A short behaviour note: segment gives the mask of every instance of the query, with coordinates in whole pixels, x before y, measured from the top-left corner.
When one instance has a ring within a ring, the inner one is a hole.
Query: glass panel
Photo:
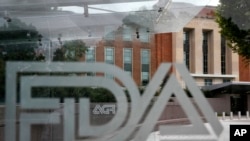
[[[126,41],[131,41],[132,39],[132,33],[133,35],[131,27],[124,27],[123,30],[123,40]]]
[[[115,29],[111,26],[107,26],[106,25],[105,30],[104,36],[106,40],[114,40],[115,36]]]
[[[149,50],[145,49],[142,49],[141,52],[141,81],[143,86],[147,85],[149,81],[149,77],[150,63],[149,65],[150,61],[150,54]]]
[[[148,37],[150,37],[150,33],[149,29],[144,28],[140,28],[139,31],[139,38],[141,42],[149,42],[150,38]]]
[[[142,58],[141,57],[142,61],[142,64],[149,64],[149,58],[150,60],[149,56],[150,58],[149,54],[149,50],[142,50],[141,54]]]
[[[212,81],[214,80],[211,79],[204,79],[205,85],[206,86],[212,85]]]
[[[88,48],[85,54],[86,63],[87,62],[95,62],[95,48]]]
[[[203,73],[206,74],[208,73],[208,34],[210,34],[206,31],[203,31],[203,42],[202,46],[203,54]]]
[[[192,31],[184,31],[183,34],[183,46],[184,58],[184,62],[186,65],[189,70],[190,60],[190,56],[189,58],[190,54],[190,32]]]
[[[213,80],[206,80],[207,85],[214,86],[212,82],[222,82],[223,77],[232,80],[238,80],[239,69],[234,65],[241,62],[233,60],[234,64],[230,64],[226,66],[232,74],[220,75],[220,67],[211,66],[213,74],[202,74],[202,59],[206,67],[210,61],[210,56],[206,58],[201,55],[202,37],[202,29],[206,30],[212,28],[218,30],[218,28],[210,16],[213,8],[204,6],[211,0],[76,0],[0,0],[0,141],[116,141],[150,141],[179,139],[186,140],[186,135],[192,135],[187,140],[198,140],[205,135],[210,140],[225,139],[219,135],[228,131],[214,114],[219,111],[231,109],[225,101],[229,98],[207,100],[202,92],[205,87],[196,87],[196,81],[202,81],[206,78],[213,78]],[[192,42],[196,48],[189,54],[190,48],[187,43],[189,39],[188,34],[184,37],[186,44],[182,42],[181,36],[183,29],[194,28],[194,36]],[[245,91],[237,104],[244,103],[241,109],[246,111],[248,88],[244,86],[239,88]],[[190,74],[186,68],[190,61],[189,57],[196,58],[192,61],[195,74]],[[182,62],[183,50],[187,66],[177,63]],[[206,40],[208,45],[215,40],[220,43],[219,39]],[[212,49],[208,48],[202,51],[206,53],[217,48]],[[239,58],[229,53],[229,58]],[[221,56],[215,53],[217,59]],[[210,106],[210,102],[217,105]]]

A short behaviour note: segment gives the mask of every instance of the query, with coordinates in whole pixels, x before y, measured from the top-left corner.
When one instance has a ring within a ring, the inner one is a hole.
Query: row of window
[[[146,85],[149,81],[150,73],[150,50],[146,49],[142,49],[141,52],[141,81],[142,85]],[[132,72],[133,60],[132,62],[133,55],[132,55],[133,53],[131,48],[124,48],[123,51],[123,65],[124,71],[131,75],[132,77]],[[115,56],[114,49],[115,48],[107,47],[104,52],[105,54],[104,62],[110,64],[115,64],[115,59],[114,54]],[[95,52],[95,48],[88,48],[88,50],[85,55],[85,58],[86,62],[95,62],[96,55]],[[109,74],[105,74],[106,77],[109,78],[113,78],[113,76]]]
[[[210,37],[212,32],[208,31],[203,31],[202,36],[202,54],[203,72],[204,74],[208,74],[208,70],[209,64],[208,59],[209,61],[209,35]],[[190,49],[192,48],[191,43],[191,39],[190,37],[192,33],[192,30],[187,30],[183,32],[183,46],[184,58],[184,62],[186,65],[189,70],[190,68]],[[225,38],[221,37],[221,70],[221,74],[226,74],[226,42]]]
[[[134,37],[141,41],[142,42],[149,42],[150,40],[150,31],[149,33],[148,29],[144,28],[140,28],[135,30],[133,28],[129,27],[123,27],[122,33],[122,37],[123,41],[131,41],[135,38]],[[105,26],[105,39],[108,40],[115,40],[116,32],[115,32],[116,30],[111,27],[107,26],[106,28]]]
[[[207,86],[214,84],[213,83],[213,79],[211,78],[208,78],[204,79],[204,85]],[[224,83],[232,81],[230,80],[232,79],[228,79],[226,78],[222,80],[223,82]]]

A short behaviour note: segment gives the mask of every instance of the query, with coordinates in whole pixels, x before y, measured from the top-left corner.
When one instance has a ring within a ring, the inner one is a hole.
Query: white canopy
[[[33,25],[46,38],[53,40],[57,39],[60,33],[64,39],[100,39],[107,33],[105,32],[106,28],[111,28],[113,31],[125,25],[130,24],[137,27],[134,28],[147,28],[151,33],[155,33],[178,32],[195,16],[199,13],[202,8],[209,3],[209,0],[0,0],[0,13],[1,17],[0,24],[1,26],[5,22],[4,17],[17,18],[29,25]],[[91,38],[89,35],[91,31]]]

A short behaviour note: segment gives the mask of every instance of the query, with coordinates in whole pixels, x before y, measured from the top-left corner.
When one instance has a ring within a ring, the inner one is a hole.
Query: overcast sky
[[[211,5],[215,6],[219,4],[219,0],[210,0],[209,4],[207,5]]]
[[[219,0],[171,0],[174,2],[186,2],[201,5],[205,5],[203,4],[207,5],[216,6],[219,4]]]

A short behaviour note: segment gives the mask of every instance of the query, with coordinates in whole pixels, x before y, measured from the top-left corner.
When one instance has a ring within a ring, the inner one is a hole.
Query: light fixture
[[[140,37],[139,32],[137,27],[136,32],[136,38],[139,39]]]
[[[158,10],[159,13],[163,11],[162,7],[161,6]]]

